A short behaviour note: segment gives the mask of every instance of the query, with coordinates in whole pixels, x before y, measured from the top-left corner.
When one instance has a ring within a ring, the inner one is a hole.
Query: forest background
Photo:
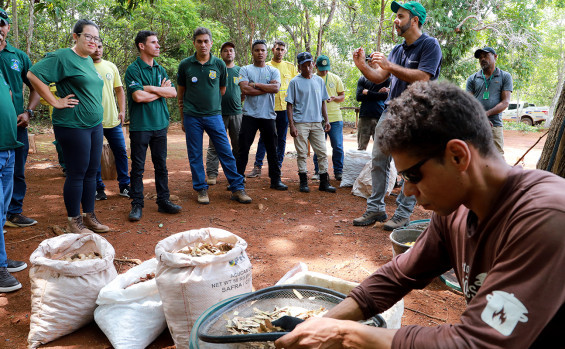
[[[253,40],[264,39],[271,44],[276,39],[286,41],[288,49],[286,60],[295,61],[296,53],[309,50],[313,55],[325,54],[330,57],[332,71],[341,77],[346,87],[346,99],[342,106],[356,106],[355,93],[359,73],[351,59],[353,49],[363,46],[367,52],[379,51],[387,53],[404,39],[397,36],[393,26],[394,14],[390,9],[390,0],[109,0],[0,0],[0,7],[6,9],[13,21],[8,41],[28,54],[34,63],[41,59],[45,53],[73,45],[72,27],[79,18],[90,19],[99,25],[105,48],[104,58],[116,64],[123,77],[127,67],[137,56],[133,38],[140,29],[157,31],[162,53],[158,59],[174,82],[179,62],[193,53],[192,32],[198,26],[208,27],[213,33],[213,53],[217,55],[222,41],[233,41],[236,45],[236,63],[241,66],[251,63],[250,46]],[[497,66],[512,73],[514,81],[513,99],[555,108],[565,77],[565,0],[421,0],[429,13],[423,31],[439,40],[444,55],[440,79],[448,80],[464,88],[467,77],[480,68],[473,54],[478,47],[489,46],[494,47],[498,55]],[[175,101],[169,100],[172,119],[180,119]],[[352,119],[355,115],[351,113],[345,117]]]

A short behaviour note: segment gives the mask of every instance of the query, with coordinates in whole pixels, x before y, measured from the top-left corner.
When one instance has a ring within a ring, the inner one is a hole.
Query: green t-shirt
[[[155,131],[165,129],[169,124],[169,113],[165,98],[160,98],[148,103],[139,103],[134,101],[132,96],[134,92],[143,90],[145,86],[161,86],[161,83],[164,78],[169,79],[165,69],[153,59],[153,67],[147,64],[139,57],[126,69],[125,82],[127,88],[128,108],[130,120],[129,131]]]
[[[225,63],[220,59],[212,55],[207,63],[201,64],[196,58],[196,54],[185,59],[180,63],[177,76],[177,85],[185,87],[185,92],[183,98],[183,112],[190,115],[197,116],[205,116],[218,115],[222,114],[222,98],[219,87],[226,86],[227,74],[227,69]]]
[[[0,70],[2,73],[12,92],[13,98],[13,102],[17,115],[22,114],[25,110],[24,105],[23,86],[24,82],[27,86],[32,87],[27,77],[27,73],[32,64],[28,56],[22,51],[14,47],[7,42],[4,50],[0,51]]]
[[[100,124],[103,118],[102,93],[104,83],[102,78],[95,68],[91,57],[81,57],[68,47],[49,53],[41,60],[30,68],[31,72],[45,84],[56,83],[58,97],[63,98],[70,94],[74,94],[79,103],[73,108],[53,109],[52,120],[54,126],[73,128],[91,128]]]
[[[221,108],[222,110],[222,115],[237,115],[242,113],[241,98],[241,91],[239,85],[239,75],[240,67],[236,65],[236,66],[227,69],[227,78],[226,91],[222,98]]]
[[[2,106],[0,109],[0,151],[4,151],[23,146],[23,144],[17,141],[17,117],[10,94],[10,89],[3,76],[2,72],[0,72],[0,105]]]

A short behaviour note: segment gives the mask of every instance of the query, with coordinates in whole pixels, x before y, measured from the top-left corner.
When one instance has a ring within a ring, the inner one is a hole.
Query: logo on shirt
[[[113,76],[112,73],[107,73],[106,75],[106,79],[109,81],[112,81],[113,80]]]
[[[513,331],[518,323],[519,322],[527,322],[528,320],[527,316],[528,310],[513,294],[497,290],[486,296],[487,303],[481,315],[481,319],[487,324],[500,333],[505,336],[509,336]]]
[[[241,80],[241,77],[239,76],[234,76],[233,79],[234,84],[237,85],[238,85]]]
[[[210,70],[209,74],[209,78],[211,79],[215,79],[216,77],[216,71]]]
[[[11,62],[10,68],[13,70],[20,72],[21,72],[21,68],[20,65],[21,65],[20,61],[16,59],[12,59]]]
[[[140,85],[139,83],[135,81],[131,81],[131,84],[130,82],[129,87],[139,86]]]
[[[330,82],[329,84],[328,84],[330,88],[335,88],[335,84]]]
[[[97,72],[97,76],[98,76],[100,80],[103,80],[103,78],[100,74],[100,73]]]

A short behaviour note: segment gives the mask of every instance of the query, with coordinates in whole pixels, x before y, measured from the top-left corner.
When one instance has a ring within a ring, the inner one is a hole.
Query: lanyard
[[[485,86],[485,91],[483,94],[483,99],[489,99],[489,92],[488,90],[490,82],[492,79],[494,75],[494,71],[491,75],[488,80],[486,78],[483,71],[481,69],[481,73],[484,80]]]

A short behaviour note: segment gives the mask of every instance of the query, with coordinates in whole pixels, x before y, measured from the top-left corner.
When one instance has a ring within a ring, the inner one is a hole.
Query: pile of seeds
[[[126,288],[127,288],[136,284],[151,280],[155,278],[155,273],[153,272],[154,273],[146,274],[146,276],[141,277],[133,283],[125,287]]]
[[[61,258],[61,260],[69,262],[73,262],[80,261],[95,259],[100,259],[103,257],[97,252],[91,252],[89,253],[76,253],[71,256],[69,256]]]
[[[219,243],[214,245],[209,243],[204,243],[200,242],[191,246],[188,246],[178,251],[180,253],[182,253],[196,257],[207,255],[220,255],[224,254],[233,249],[234,245],[227,243]]]

